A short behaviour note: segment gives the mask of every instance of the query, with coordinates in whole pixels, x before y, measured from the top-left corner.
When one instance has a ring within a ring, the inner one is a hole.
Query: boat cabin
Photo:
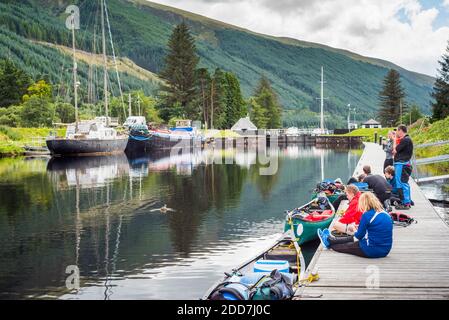
[[[119,127],[118,118],[114,117],[110,117],[102,116],[100,117],[96,117],[94,120],[94,121],[103,123],[106,127],[107,123],[107,121],[109,122],[109,126],[112,127]]]
[[[106,127],[102,122],[91,121],[78,122],[78,128],[76,128],[76,124],[72,124],[67,127],[66,136],[67,139],[100,139],[98,140],[114,139],[117,137],[117,133],[115,129]]]
[[[124,127],[129,129],[130,128],[137,125],[141,126],[145,126],[146,125],[146,121],[145,117],[141,116],[131,116],[129,117],[128,117],[123,125]]]

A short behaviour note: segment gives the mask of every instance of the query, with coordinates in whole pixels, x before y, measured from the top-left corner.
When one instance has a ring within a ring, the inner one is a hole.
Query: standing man
[[[397,190],[399,196],[402,201],[402,203],[396,206],[395,205],[396,209],[402,210],[406,210],[410,209],[411,203],[410,191],[410,187],[408,183],[408,179],[402,179],[403,175],[403,170],[411,171],[411,166],[410,161],[412,157],[413,153],[413,143],[410,137],[407,133],[407,127],[404,125],[400,125],[397,130],[396,135],[399,141],[400,141],[393,152],[394,156],[395,179],[395,183]]]
[[[385,151],[386,155],[386,159],[384,162],[384,170],[389,166],[393,166],[394,163],[393,158],[393,153],[395,142],[396,137],[395,136],[395,131],[389,131],[388,134],[388,140],[384,141],[383,142],[383,150]]]

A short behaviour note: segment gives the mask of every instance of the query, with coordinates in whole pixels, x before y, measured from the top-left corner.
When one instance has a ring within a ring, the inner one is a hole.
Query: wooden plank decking
[[[440,299],[449,299],[449,228],[438,215],[417,184],[410,178],[412,195],[415,205],[408,213],[417,219],[418,223],[405,228],[395,227],[393,249],[386,258],[378,259],[368,259],[335,252],[331,250],[325,250],[320,246],[310,264],[307,271],[318,271],[320,279],[298,289],[295,295],[295,299]],[[363,165],[367,164],[371,165],[373,173],[381,174],[383,169],[384,153],[378,145],[371,143],[367,143],[363,154],[355,171],[356,175],[362,172]]]

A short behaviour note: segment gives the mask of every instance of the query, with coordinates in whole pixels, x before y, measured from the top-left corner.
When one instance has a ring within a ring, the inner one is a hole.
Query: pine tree
[[[279,102],[278,96],[271,86],[269,81],[264,75],[260,80],[256,88],[255,93],[255,98],[259,106],[261,106],[264,110],[264,116],[267,119],[266,128],[272,129],[281,128],[281,113],[282,108]]]
[[[31,83],[31,79],[30,76],[16,66],[12,61],[8,60],[0,60],[0,107],[7,107],[21,102],[22,96],[26,93],[28,88]]]
[[[188,106],[192,103],[195,98],[196,91],[195,84],[195,74],[197,65],[199,61],[196,51],[194,39],[190,33],[188,26],[184,23],[180,23],[174,30],[168,42],[168,53],[165,59],[165,67],[161,73],[161,77],[167,82],[161,88],[164,94],[163,97],[165,106],[169,109],[174,105],[178,104],[185,110],[186,114],[189,113]]]
[[[401,114],[405,114],[407,110],[406,104],[404,101],[405,94],[400,81],[400,75],[395,69],[390,69],[390,70],[383,80],[383,88],[379,94],[380,107],[379,112],[379,119],[383,126],[389,126],[391,127],[398,124],[401,120]]]
[[[441,68],[439,70],[439,74],[433,88],[432,97],[436,100],[432,105],[433,114],[432,117],[434,121],[440,120],[446,118],[449,114],[449,42],[445,53],[439,63]]]
[[[259,96],[262,92],[263,89],[267,89],[269,91],[274,93],[275,95],[274,90],[273,90],[269,80],[268,79],[265,75],[262,75],[262,76],[257,85],[254,94],[254,96]]]
[[[245,102],[243,98],[238,78],[233,73],[227,72],[225,76],[226,82],[226,91],[225,95],[226,103],[226,116],[225,123],[223,124],[225,128],[230,128],[241,118],[246,116],[247,110]]]
[[[211,80],[210,85],[210,123],[210,128],[223,129],[225,125],[226,113],[226,82],[225,73],[222,69],[217,68]]]
[[[211,78],[209,71],[205,68],[201,68],[196,71],[197,97],[196,102],[201,108],[201,117],[204,123],[209,127],[210,111],[209,113],[210,107],[209,109],[210,103],[210,93],[209,89]]]
[[[267,128],[268,118],[266,117],[266,113],[263,107],[259,105],[256,99],[252,97],[249,101],[249,105],[250,117],[251,120],[258,129],[265,129]]]

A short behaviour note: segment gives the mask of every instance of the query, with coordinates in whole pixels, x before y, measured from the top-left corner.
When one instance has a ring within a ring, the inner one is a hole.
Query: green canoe
[[[284,228],[284,232],[288,230],[293,228],[294,234],[297,239],[298,244],[301,245],[304,243],[317,239],[317,229],[323,229],[328,228],[335,216],[335,210],[329,201],[326,206],[325,210],[331,210],[331,215],[323,220],[313,221],[308,221],[307,217],[309,213],[311,213],[315,211],[319,213],[325,211],[323,210],[314,208],[314,204],[316,200],[316,198],[310,202],[299,208],[297,208],[287,212],[286,220]]]
[[[330,195],[326,195],[330,202],[332,203],[341,195],[345,193],[343,192],[335,192],[335,193]],[[314,199],[319,195],[316,192],[312,194],[312,199]]]

